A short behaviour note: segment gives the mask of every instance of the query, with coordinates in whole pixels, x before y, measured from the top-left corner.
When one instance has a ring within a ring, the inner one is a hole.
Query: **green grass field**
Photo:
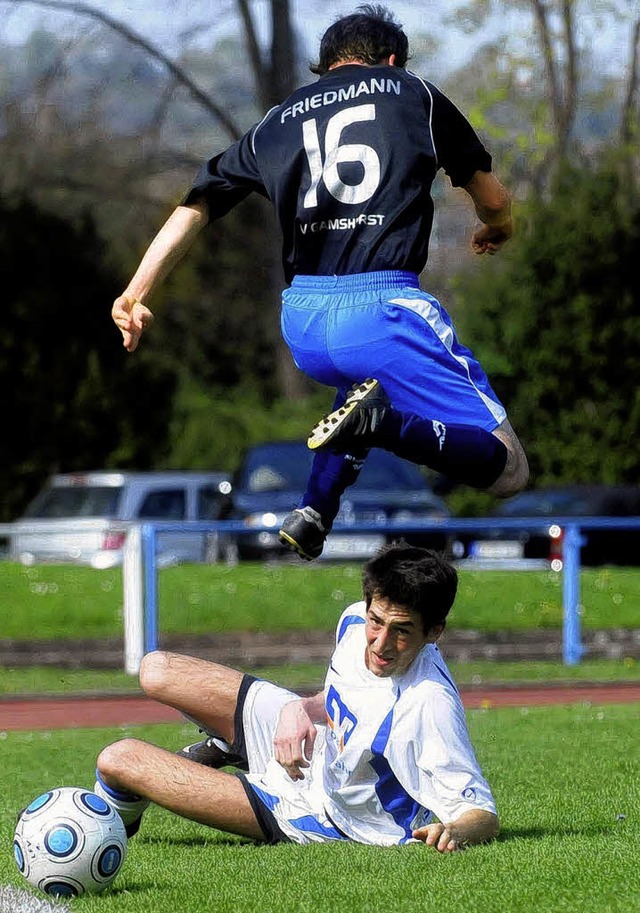
[[[355,846],[256,846],[151,808],[138,835],[130,844],[127,863],[109,891],[55,908],[97,913],[334,913],[406,913],[434,908],[440,913],[627,913],[640,909],[640,884],[635,851],[640,835],[640,705],[598,707],[580,703],[565,707],[471,711],[467,714],[476,752],[494,789],[502,821],[501,837],[494,844],[444,858],[423,846],[384,849]],[[160,629],[173,632],[299,629],[332,629],[345,604],[359,598],[359,570],[356,565],[292,566],[172,567],[159,574]],[[0,912],[5,913],[2,890],[28,889],[12,861],[11,842],[16,812],[42,791],[56,785],[92,786],[95,757],[106,743],[129,734],[175,749],[194,739],[194,726],[163,726],[0,734],[0,845]],[[30,569],[0,563],[0,638],[84,638],[122,634],[122,583],[120,572],[46,565]],[[450,626],[494,630],[562,626],[562,577],[552,573],[463,572]],[[460,684],[550,679],[609,680],[640,678],[640,664],[630,659],[608,662],[586,660],[571,668],[555,663],[452,663],[452,671]],[[584,570],[581,579],[584,627],[640,627],[640,570]],[[0,668],[0,693],[6,695],[137,690],[135,679],[118,671]],[[321,683],[324,668],[317,664],[259,670],[263,676],[293,688]],[[13,901],[6,913],[24,913]]]
[[[410,913],[430,909],[443,913],[576,913],[628,913],[640,909],[640,884],[636,848],[640,839],[640,705],[599,707],[578,704],[559,708],[473,711],[468,714],[472,738],[482,765],[494,789],[502,821],[502,834],[494,844],[443,857],[421,845],[385,849],[348,845],[297,847],[290,845],[258,846],[173,817],[159,808],[148,811],[139,835],[130,842],[128,858],[122,871],[107,893],[72,902],[69,909],[97,913],[297,913]],[[159,726],[121,730],[88,730],[3,734],[0,792],[0,884],[26,888],[10,853],[16,811],[45,789],[57,785],[92,786],[95,756],[105,744],[125,734],[146,738],[174,750],[192,738],[194,727]]]
[[[263,631],[312,629],[333,630],[338,615],[349,602],[360,599],[360,570],[358,565],[268,565],[247,563],[232,567],[217,565],[179,566],[162,570],[159,575],[159,626],[163,632],[199,632],[253,630]],[[0,638],[102,637],[122,633],[122,578],[120,570],[97,571],[79,567],[45,565],[28,568],[0,561]],[[562,627],[562,576],[553,572],[472,571],[461,569],[459,594],[448,623],[453,627],[488,631]],[[583,569],[581,581],[582,622],[585,628],[640,627],[640,569]]]

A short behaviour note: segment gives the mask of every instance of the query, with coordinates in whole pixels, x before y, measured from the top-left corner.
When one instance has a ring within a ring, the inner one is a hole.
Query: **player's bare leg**
[[[164,651],[155,651],[144,656],[140,670],[140,685],[148,696],[184,713],[199,723],[205,730],[214,732],[231,745],[235,741],[234,718],[243,673],[229,667],[188,656]]]
[[[243,674],[234,669],[188,656],[160,651],[156,651],[145,656],[141,664],[140,681],[143,690],[151,697],[181,711],[198,726],[205,737],[196,740],[176,753],[180,756],[212,768],[231,766],[246,770],[249,765],[243,752],[232,749],[237,734],[234,730],[234,721]]]
[[[164,749],[136,739],[125,739],[107,746],[99,755],[97,766],[100,780],[112,791],[144,798],[181,816],[221,830],[256,839],[266,839],[240,780],[233,775],[196,764],[179,757]]]
[[[508,452],[506,465],[502,474],[488,490],[492,494],[501,497],[507,497],[515,494],[525,487],[529,478],[529,470],[527,458],[523,448],[507,419],[492,432],[505,446]]]
[[[216,772],[210,768],[219,768],[231,764],[244,766],[245,759],[235,755],[231,749],[234,739],[234,717],[243,674],[234,669],[188,656],[161,651],[146,654],[141,664],[140,685],[149,696],[188,715],[209,734],[203,741],[188,746],[176,755],[139,743],[146,748],[140,759],[131,746],[135,740],[124,740],[106,749],[99,757],[95,790],[114,805],[123,819],[129,836],[136,834],[149,799],[180,814],[218,826],[224,826],[194,815],[190,806],[177,807],[169,784],[165,784],[167,792],[163,794],[155,780],[150,780],[146,789],[146,781],[137,776],[136,771],[143,766],[147,758],[157,758],[157,763],[167,765],[166,754],[175,760],[176,779],[172,787],[183,783],[195,771]],[[127,751],[131,752],[136,764],[130,771],[122,769],[119,757]],[[234,785],[229,795],[240,795],[235,785],[244,793],[238,781],[227,775]],[[232,832],[246,834],[246,830]]]

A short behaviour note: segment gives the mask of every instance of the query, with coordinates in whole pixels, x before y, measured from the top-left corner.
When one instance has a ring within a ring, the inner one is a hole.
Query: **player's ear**
[[[444,631],[446,623],[442,622],[431,627],[428,633],[428,637],[427,642],[436,643],[441,636]]]

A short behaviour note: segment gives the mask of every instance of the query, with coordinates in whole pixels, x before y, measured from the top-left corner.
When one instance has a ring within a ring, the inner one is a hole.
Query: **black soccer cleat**
[[[323,550],[325,540],[330,530],[323,525],[321,515],[311,507],[307,506],[302,508],[297,508],[287,515],[279,532],[279,538],[284,545],[295,552],[304,559],[310,561],[319,557]]]
[[[224,751],[215,741],[213,737],[209,736],[203,740],[187,746],[176,752],[177,755],[211,768],[218,769],[227,766],[233,766],[242,770],[248,770],[248,764],[247,759],[231,752]]]
[[[343,405],[327,415],[313,427],[307,441],[307,446],[312,450],[321,450],[329,448],[344,452],[353,446],[364,447],[382,446],[381,435],[381,425],[391,406],[390,401],[379,382],[374,379],[367,379],[350,390]]]
[[[135,836],[138,832],[140,828],[142,819],[142,815],[141,815],[128,824],[125,824],[125,830],[127,838],[129,839]]]

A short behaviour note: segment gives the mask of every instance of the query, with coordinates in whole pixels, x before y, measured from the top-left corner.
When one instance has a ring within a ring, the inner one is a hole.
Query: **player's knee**
[[[131,766],[131,760],[136,751],[138,743],[136,739],[122,739],[105,747],[98,756],[96,764],[97,770],[104,781],[111,785],[120,782],[120,775]]]
[[[166,687],[168,681],[170,676],[170,664],[168,654],[164,651],[153,651],[145,655],[142,660],[139,673],[139,678],[140,686],[145,693],[152,697],[158,697]]]
[[[525,488],[529,480],[529,469],[527,460],[524,453],[510,451],[505,468],[502,474],[489,490],[491,494],[500,497],[509,497],[516,494]]]

